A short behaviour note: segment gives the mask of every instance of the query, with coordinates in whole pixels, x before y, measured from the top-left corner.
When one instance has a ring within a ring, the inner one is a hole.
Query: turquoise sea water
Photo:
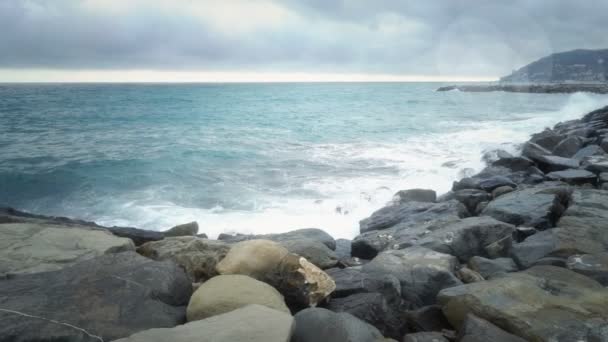
[[[336,237],[352,237],[358,232],[358,221],[386,203],[397,190],[412,187],[433,188],[440,192],[448,191],[453,180],[484,166],[480,158],[483,152],[495,148],[513,150],[532,133],[563,120],[573,119],[608,102],[607,96],[584,94],[561,95],[496,93],[434,92],[440,83],[312,83],[306,84],[142,84],[0,85],[0,203],[36,213],[77,217],[108,225],[126,225],[152,229],[165,229],[175,224],[197,219],[202,231],[214,236],[221,232],[276,232],[305,227],[321,227]]]

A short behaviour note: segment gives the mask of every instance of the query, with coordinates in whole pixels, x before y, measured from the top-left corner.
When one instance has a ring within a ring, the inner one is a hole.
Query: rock
[[[257,304],[290,314],[289,310],[285,304],[283,297],[279,292],[270,285],[247,276],[239,275],[222,275],[211,278],[201,285],[194,293],[190,299],[187,309],[187,318],[189,322],[202,319],[232,311],[239,308],[252,304]]]
[[[312,239],[321,242],[326,245],[329,249],[334,250],[336,249],[336,241],[326,232],[317,228],[304,228],[278,234],[254,235],[230,235],[222,234],[217,238],[229,242],[237,242],[256,239],[259,240],[269,240],[281,243],[284,242],[305,239]]]
[[[594,156],[590,157],[583,158],[582,162],[581,162],[585,169],[598,174],[604,172],[608,172],[608,157],[604,156]]]
[[[370,231],[357,236],[352,242],[352,248],[351,252],[354,258],[355,257],[368,260],[374,258],[377,254],[386,249],[392,247],[399,248],[399,245],[395,243],[393,234],[397,233],[397,229],[393,228],[377,231]]]
[[[398,192],[394,195],[394,199],[393,201],[400,204],[408,202],[429,202],[431,203],[436,202],[437,196],[435,190],[423,189],[410,189],[406,190],[402,190]]]
[[[0,275],[7,274],[33,273],[59,270],[67,266],[105,254],[133,250],[134,246],[131,240],[114,236],[106,231],[97,229],[78,228],[39,223],[7,223],[0,225]]]
[[[601,190],[608,190],[608,183],[603,183],[600,187]]]
[[[306,238],[300,238],[302,239],[288,240],[279,243],[283,246],[291,253],[299,255],[303,257],[320,268],[323,269],[334,267],[338,263],[338,259],[335,253],[324,244],[317,240]]]
[[[216,268],[219,274],[236,274],[247,275],[259,280],[267,282],[274,272],[275,272],[282,261],[289,253],[287,249],[276,242],[268,240],[248,240],[239,242],[232,246],[226,256],[217,264]]]
[[[471,213],[475,212],[478,205],[483,202],[490,201],[492,198],[490,194],[483,190],[471,189],[466,189],[462,190],[454,191],[453,196],[454,198],[466,206],[467,210]]]
[[[590,189],[575,189],[572,194],[569,207],[556,225],[567,230],[576,239],[581,239],[580,243],[578,243],[580,254],[595,254],[594,250],[599,247],[599,245],[603,246],[604,250],[608,250],[608,234],[605,233],[608,231],[608,192],[600,190]]]
[[[569,170],[557,171],[551,172],[546,175],[547,179],[554,181],[562,181],[572,185],[593,184],[597,184],[597,176],[593,173],[585,170],[575,169],[567,169]]]
[[[438,332],[417,332],[419,333],[408,334],[403,337],[403,342],[449,342],[442,333]]]
[[[534,162],[528,158],[524,157],[508,157],[506,158],[501,158],[492,163],[493,167],[494,166],[506,167],[513,171],[526,171],[529,167],[534,166]]]
[[[604,151],[604,152],[608,153],[608,139],[604,139],[601,144],[600,146]]]
[[[486,342],[490,341],[495,342],[526,342],[524,339],[508,333],[491,323],[472,314],[467,315],[459,333],[459,342]]]
[[[133,252],[125,252],[104,255],[69,266],[57,271],[23,275],[0,281],[0,336],[9,341],[17,337],[21,341],[108,341],[127,336],[139,331],[156,327],[172,327],[185,322],[185,306],[191,294],[191,284],[183,270],[170,261],[157,262],[143,257]]]
[[[414,225],[418,223],[441,218],[456,218],[469,216],[463,205],[456,201],[448,201],[439,203],[408,202],[401,204],[388,206],[380,209],[373,213],[370,217],[360,221],[360,230],[362,234],[369,231],[386,229],[397,225],[404,227]]]
[[[570,256],[566,262],[567,268],[573,271],[584,275],[594,279],[604,286],[608,286],[608,255],[607,251],[602,253],[594,254],[574,255]]]
[[[483,276],[482,276],[477,272],[468,268],[469,267],[461,267],[456,273],[457,277],[465,284],[477,282],[485,280]]]
[[[415,310],[405,312],[404,317],[407,323],[407,326],[410,331],[439,331],[452,329],[452,327],[445,317],[439,305],[431,305],[429,306],[425,306]]]
[[[288,314],[259,305],[250,305],[239,309],[205,319],[192,322],[169,329],[152,329],[140,332],[123,339],[118,340],[114,342],[190,342],[194,341],[207,342],[232,342],[239,341],[262,342],[289,342],[294,328],[294,319]]]
[[[600,146],[596,145],[590,145],[581,149],[572,156],[572,158],[577,160],[581,160],[587,157],[606,154],[605,152]]]
[[[335,252],[336,256],[339,260],[342,259],[346,259],[351,257],[351,240],[343,239],[336,239],[336,247]]]
[[[403,325],[397,305],[391,305],[383,295],[379,293],[357,293],[346,297],[340,298],[332,298],[326,308],[334,312],[346,312],[374,326],[385,336],[396,338],[403,336]]]
[[[154,241],[162,240],[164,238],[164,234],[161,232],[141,229],[128,227],[110,227],[106,229],[116,236],[121,237],[128,238],[132,240],[135,246],[139,246],[147,242]]]
[[[602,172],[604,173],[600,173],[598,178],[600,183],[604,183],[608,182],[608,172]]]
[[[347,313],[335,313],[326,309],[320,308],[309,308],[299,312],[294,316],[296,323],[296,327],[291,342],[318,342],[322,341],[343,342],[370,342],[383,339],[382,334],[374,327],[366,323]]]
[[[517,187],[517,184],[516,184],[508,178],[503,176],[495,176],[490,178],[484,179],[479,182],[479,187],[483,190],[487,192],[492,192],[494,189],[505,186],[509,186],[513,188]]]
[[[541,187],[533,187],[519,190],[503,195],[489,203],[483,211],[481,215],[490,216],[498,220],[516,225],[524,225],[539,228],[548,228],[554,226],[556,221],[562,213],[569,198],[569,192],[568,188],[561,186],[545,186]]]
[[[487,163],[489,164],[494,162],[500,159],[513,157],[514,156],[510,153],[506,151],[501,149],[496,149],[498,150],[492,150],[484,152],[482,156],[482,160]]]
[[[569,136],[562,140],[553,150],[553,154],[560,157],[571,158],[582,148],[583,144],[583,139],[577,136]]]
[[[201,282],[217,275],[216,266],[223,257],[229,252],[230,246],[220,241],[209,240],[191,236],[183,236],[181,237],[173,237],[158,241],[148,242],[137,248],[137,252],[142,255],[155,260],[171,260],[184,268],[187,273],[193,282]]]
[[[500,186],[492,191],[492,198],[494,199],[500,196],[514,191],[515,190],[513,187],[509,186]]]
[[[528,237],[537,233],[539,231],[536,229],[531,227],[527,227],[522,226],[518,227],[517,226],[515,233],[514,232],[515,239],[517,242],[521,242],[527,238]]]
[[[563,268],[548,266],[537,266],[523,272],[510,273],[504,276],[492,280],[444,289],[438,294],[438,300],[450,322],[455,326],[461,326],[467,315],[471,313],[496,325],[507,332],[532,341],[601,341],[594,334],[608,324],[608,290],[593,280]]]
[[[454,275],[457,259],[450,255],[439,253],[423,247],[412,247],[402,250],[396,250],[384,251],[377,256],[369,263],[362,266],[363,272],[370,274],[390,274],[396,277],[399,281],[401,285],[401,293],[403,298],[417,306],[434,304],[436,295],[441,289],[454,286],[461,284],[460,280]]]
[[[193,236],[197,235],[199,227],[197,222],[193,220],[193,222],[175,226],[164,232],[164,236],[166,237],[187,236]]]
[[[543,156],[547,156],[552,154],[550,150],[544,147],[532,142],[526,142],[523,146],[522,151],[522,155],[534,161],[540,160]],[[552,148],[551,145],[550,148]]]
[[[400,301],[401,295],[401,286],[399,280],[394,276],[390,274],[369,274],[361,271],[361,267],[340,269],[336,268],[326,270],[327,274],[333,279],[336,285],[335,291],[332,294],[332,298],[346,297],[358,293],[380,293],[391,302],[395,302]]]
[[[537,144],[542,147],[549,150],[553,150],[565,137],[562,135],[550,129],[547,129],[542,132],[533,134],[530,140],[533,143]]]
[[[559,157],[557,156],[542,156],[535,160],[539,165],[540,169],[544,172],[562,171],[568,169],[577,169],[580,165],[580,161],[575,159]]]
[[[489,279],[495,276],[500,275],[511,272],[515,272],[518,270],[517,266],[514,261],[510,258],[505,258],[489,259],[479,256],[475,256],[469,259],[468,265],[471,269],[477,272],[484,278]]]

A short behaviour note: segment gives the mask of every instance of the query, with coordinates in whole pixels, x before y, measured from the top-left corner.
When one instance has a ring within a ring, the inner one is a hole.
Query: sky
[[[495,0],[169,0],[0,0],[0,82],[140,81],[147,82],[330,81],[442,81],[493,80],[548,54],[579,48],[608,48],[608,0]]]

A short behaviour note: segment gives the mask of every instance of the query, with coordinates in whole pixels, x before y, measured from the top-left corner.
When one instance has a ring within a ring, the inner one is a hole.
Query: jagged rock
[[[582,148],[584,142],[580,137],[576,136],[568,136],[559,143],[553,150],[553,154],[560,157],[571,158]]]
[[[458,340],[461,342],[490,342],[488,341],[497,342],[526,342],[525,340],[517,336],[508,333],[491,323],[472,314],[468,314],[459,332]]]
[[[562,171],[568,169],[577,169],[580,165],[580,161],[575,159],[569,158],[557,157],[559,156],[546,155],[548,156],[541,156],[535,160],[539,165],[540,169],[544,172]]]
[[[197,221],[192,222],[175,226],[171,228],[164,232],[164,236],[166,237],[187,236],[193,236],[197,235],[199,227]]]
[[[522,155],[534,161],[540,160],[543,156],[547,156],[552,154],[550,150],[533,142],[526,142],[523,146],[522,151]],[[557,140],[556,144],[559,142]]]
[[[501,158],[497,160],[492,163],[493,166],[506,167],[513,171],[526,171],[529,167],[534,166],[534,162],[528,158],[524,157],[508,157],[506,158]]]
[[[407,326],[410,331],[439,331],[452,329],[452,327],[445,317],[439,305],[431,305],[429,306],[425,306],[418,309],[405,312],[404,317],[407,323]]]
[[[533,187],[519,190],[503,195],[489,203],[483,211],[482,215],[490,216],[498,220],[516,225],[523,225],[541,228],[548,228],[554,226],[556,221],[564,211],[565,205],[569,198],[569,191],[566,187],[560,186],[544,186],[542,187]]]
[[[494,189],[505,186],[509,186],[514,188],[518,186],[516,184],[508,178],[503,176],[495,176],[490,178],[484,179],[479,182],[479,187],[483,190],[487,192],[492,192]]]
[[[523,272],[511,273],[495,279],[442,290],[438,296],[438,300],[450,322],[455,326],[461,326],[466,317],[470,313],[495,324],[510,333],[530,341],[599,341],[597,333],[608,325],[608,290],[595,281],[566,269],[550,266],[537,266]]]
[[[249,240],[269,240],[281,243],[284,242],[305,239],[309,239],[319,241],[326,245],[329,249],[334,250],[336,249],[336,241],[326,232],[317,228],[303,228],[284,233],[259,235],[241,235],[243,234],[233,235],[221,234],[218,239],[230,242],[237,242]]]
[[[540,146],[549,150],[553,150],[564,138],[564,136],[555,132],[555,131],[550,129],[546,129],[539,133],[533,134],[530,140],[530,142],[537,144]]]
[[[562,181],[573,185],[592,184],[596,184],[597,180],[597,176],[593,173],[585,170],[575,169],[569,169],[567,170],[550,172],[546,176],[548,180],[557,181]]]
[[[394,199],[393,201],[400,204],[408,202],[429,202],[431,203],[436,202],[437,196],[435,190],[423,189],[410,189],[406,190],[402,190],[398,192],[394,195]]]
[[[517,266],[514,261],[510,258],[505,258],[489,259],[479,256],[475,256],[468,260],[468,266],[473,270],[479,273],[483,278],[489,279],[495,276],[510,272],[514,272],[518,270]]]
[[[396,277],[399,281],[401,285],[401,294],[404,299],[418,306],[434,304],[436,295],[441,289],[454,286],[461,284],[460,280],[454,275],[457,259],[453,256],[433,251],[423,247],[412,247],[402,250],[396,250],[384,251],[377,256],[370,262],[362,266],[363,272],[370,274],[390,274]]]
[[[187,309],[187,318],[190,322],[229,312],[242,307],[252,304],[257,304],[290,314],[289,310],[285,304],[283,297],[279,292],[270,285],[247,276],[239,275],[221,275],[212,278],[202,284],[194,293],[190,299]]]
[[[127,336],[139,331],[156,327],[172,327],[185,322],[185,308],[192,291],[190,281],[182,269],[170,261],[157,262],[143,257],[133,252],[108,254],[63,268],[59,271],[22,275],[0,282],[0,340],[12,341],[16,338],[21,341],[108,341]]]
[[[380,293],[392,302],[398,301],[401,296],[401,288],[399,280],[394,276],[390,274],[383,274],[379,273],[373,274],[362,272],[361,267],[353,267],[342,269],[335,268],[326,270],[327,274],[332,277],[336,285],[336,289],[332,294],[332,298],[337,298],[344,297],[359,293],[371,293],[373,292]]]
[[[97,229],[80,228],[40,223],[7,223],[0,225],[0,275],[5,274],[33,273],[59,270],[67,266],[105,254],[133,250],[134,246],[131,240],[117,237],[103,230]]]
[[[360,221],[360,230],[362,234],[369,231],[386,229],[394,226],[405,227],[414,225],[418,223],[441,218],[451,218],[466,217],[468,213],[462,204],[456,201],[449,201],[438,203],[408,202],[401,204],[388,206],[380,209],[372,214],[370,217]]]
[[[491,200],[491,195],[484,190],[474,189],[464,189],[462,190],[457,190],[450,194],[450,197],[462,203],[467,209],[470,213],[474,213],[479,203]]]
[[[587,276],[597,281],[604,286],[608,286],[608,255],[607,251],[602,253],[595,254],[573,255],[569,257],[566,263],[568,269]]]
[[[402,342],[449,342],[442,333],[438,332],[419,332],[405,335]]]
[[[291,336],[294,329],[294,320],[290,314],[278,311],[259,305],[250,305],[239,309],[205,319],[192,322],[169,329],[151,329],[140,332],[123,339],[118,340],[114,342],[190,342],[194,341],[207,342],[232,342],[239,341],[262,342],[290,342]]]
[[[386,249],[392,247],[399,248],[399,245],[395,243],[393,235],[397,232],[397,229],[393,228],[377,231],[371,231],[358,235],[352,242],[352,248],[351,253],[353,257],[364,259],[373,259],[377,254]]]
[[[456,273],[457,277],[465,284],[477,282],[485,280],[483,276],[482,276],[477,272],[468,268],[469,267],[461,267]]]
[[[608,157],[604,156],[593,156],[587,157],[582,159],[582,164],[586,170],[593,172],[598,174],[604,172],[608,172]]]
[[[137,248],[137,252],[142,255],[155,260],[171,260],[184,268],[184,269],[193,282],[199,282],[204,281],[218,274],[216,270],[216,266],[221,259],[228,253],[230,246],[220,241],[204,239],[192,236],[182,236],[180,237],[171,237],[160,241],[148,242]]]
[[[335,253],[324,244],[322,242],[308,238],[301,238],[299,239],[283,241],[279,243],[286,248],[291,253],[299,255],[303,257],[320,268],[323,269],[334,267],[338,262],[338,258]]]
[[[605,152],[600,146],[596,145],[590,145],[581,149],[572,156],[573,159],[581,160],[587,157],[606,154]]]
[[[326,309],[320,308],[309,308],[299,312],[294,316],[296,323],[296,327],[291,342],[317,342],[321,341],[344,342],[371,342],[383,339],[382,335],[378,329],[348,313],[335,313]]]

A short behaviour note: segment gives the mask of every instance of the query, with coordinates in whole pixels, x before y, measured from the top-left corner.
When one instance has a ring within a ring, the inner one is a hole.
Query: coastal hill
[[[592,82],[608,82],[608,49],[598,50],[590,50],[578,49],[576,50],[551,54],[527,65],[500,79],[500,82],[517,83],[552,83],[575,82],[583,83]]]

